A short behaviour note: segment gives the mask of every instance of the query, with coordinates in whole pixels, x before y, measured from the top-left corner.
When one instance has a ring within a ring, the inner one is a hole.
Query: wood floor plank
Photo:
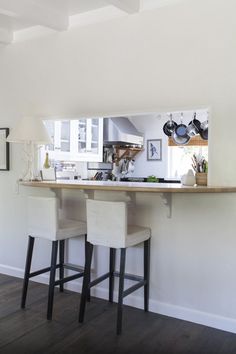
[[[26,333],[0,349],[1,354],[6,354],[19,353],[26,354],[47,353],[49,349],[55,342],[59,342],[63,337],[68,335],[72,331],[71,326],[64,326],[56,321],[50,321],[44,320],[40,326],[35,327],[31,329],[30,333]]]
[[[20,281],[12,282],[6,282],[0,285],[0,319],[4,318],[5,316],[9,315],[14,312],[19,310],[21,298],[22,282],[21,278]],[[43,285],[33,282],[31,282],[29,288],[27,300],[27,307],[32,306],[35,302],[40,301],[41,303],[42,299],[47,299],[47,286]]]
[[[124,305],[123,332],[121,336],[116,336],[116,305],[100,299],[94,298],[87,305],[84,324],[78,324],[79,294],[68,291],[61,293],[56,289],[52,322],[46,320],[47,296],[48,287],[42,284],[30,283],[26,309],[22,310],[19,308],[22,284],[22,280],[0,274],[0,354],[127,354],[236,354],[236,335],[204,326],[163,316],[133,308]]]
[[[0,320],[0,352],[2,352],[2,348],[7,345],[5,344],[10,344],[21,337],[30,333],[36,328],[43,324],[47,322],[45,317],[39,316],[35,316],[34,312],[22,310],[17,309],[19,310]]]

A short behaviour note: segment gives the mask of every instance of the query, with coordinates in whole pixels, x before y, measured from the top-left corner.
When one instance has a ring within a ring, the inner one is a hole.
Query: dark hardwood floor
[[[78,316],[79,294],[67,291],[60,293],[56,290],[55,295],[53,321],[46,321],[47,291],[47,286],[31,282],[26,310],[19,309],[22,283],[21,279],[0,275],[0,354],[16,354],[20,353],[31,354],[35,353],[42,354],[53,353],[62,354],[95,354],[99,353],[104,354],[108,353],[112,354],[125,353],[134,354],[173,354],[179,353],[198,354],[236,354],[236,335],[195,324],[151,313],[146,313],[140,310],[125,306],[124,310],[123,333],[120,337],[115,335],[116,323],[116,306],[105,301],[93,298],[87,307],[85,324],[79,325],[77,321]]]

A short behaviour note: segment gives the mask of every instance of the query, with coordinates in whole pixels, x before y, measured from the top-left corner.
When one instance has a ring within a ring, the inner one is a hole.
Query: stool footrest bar
[[[56,286],[60,284],[63,284],[72,280],[74,280],[83,276],[85,274],[83,273],[78,273],[80,274],[75,274],[71,276],[69,276],[63,279],[55,281],[54,286]]]
[[[66,269],[72,270],[73,271],[82,272],[84,271],[84,267],[83,266],[79,266],[72,264],[68,263],[64,263],[66,264],[63,264],[63,267]]]
[[[93,287],[94,286],[108,278],[109,278],[110,274],[109,272],[101,276],[89,283],[89,288]]]
[[[145,279],[141,276],[131,274],[127,273],[125,273],[124,278],[129,280],[136,281],[141,281]],[[119,277],[120,275],[120,273],[115,271],[113,274],[114,276]]]
[[[48,268],[44,268],[40,270],[33,272],[29,274],[29,278],[35,277],[36,276],[50,271],[51,269],[51,267],[46,267]],[[59,263],[56,267],[56,268],[60,268],[60,264]]]
[[[134,285],[127,289],[123,292],[123,296],[122,296],[123,298],[127,296],[138,289],[147,284],[147,281],[145,280],[143,280],[138,283]]]

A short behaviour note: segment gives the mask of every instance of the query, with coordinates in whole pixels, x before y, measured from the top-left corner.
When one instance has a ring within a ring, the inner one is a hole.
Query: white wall
[[[167,177],[167,170],[168,166],[167,161],[168,153],[167,155],[168,140],[167,136],[163,132],[163,125],[168,119],[166,114],[162,116],[158,113],[155,114],[138,116],[133,118],[129,118],[133,123],[139,132],[143,133],[144,137],[144,150],[136,155],[135,160],[135,171],[129,176],[136,177],[146,177],[152,175],[159,177]],[[162,139],[162,161],[148,161],[147,158],[147,147],[146,147],[148,139]]]
[[[225,129],[226,122],[234,128],[236,107],[235,100],[236,83],[235,76],[236,48],[234,41],[236,33],[235,13],[236,5],[234,0],[187,0],[172,6],[86,27],[75,28],[65,33],[54,33],[40,39],[23,42],[0,48],[0,124],[11,128],[22,115],[91,116],[141,112],[163,112],[172,110],[211,107],[212,113],[210,132],[210,162],[209,180],[212,185],[235,185],[236,176],[235,129]],[[235,271],[236,267],[235,214],[236,196],[232,194],[190,195],[173,195],[173,219],[167,219],[165,207],[159,195],[141,194],[137,196],[137,222],[152,227],[151,310],[230,330],[236,332],[236,292]],[[26,196],[30,193],[42,194],[47,192],[20,187],[20,194],[15,194],[15,182],[21,169],[21,147],[11,146],[12,171],[0,174],[0,261],[2,271],[22,275],[26,246]],[[80,209],[84,218],[83,200],[79,199],[80,193],[64,194],[64,204],[69,206],[67,212],[77,217]],[[36,252],[34,265],[48,264],[50,251],[42,242]],[[141,263],[136,263],[141,249],[129,251],[128,271],[141,271]],[[75,240],[69,253],[71,263],[77,260],[75,250],[78,245]],[[106,267],[100,257],[104,251],[100,250],[97,259],[98,271]],[[142,303],[137,292],[130,302],[140,306]],[[105,294],[104,288],[100,288],[100,296]]]

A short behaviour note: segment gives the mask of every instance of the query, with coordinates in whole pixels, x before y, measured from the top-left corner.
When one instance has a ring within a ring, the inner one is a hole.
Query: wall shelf
[[[144,150],[143,148],[135,147],[129,147],[115,146],[115,161],[116,165],[119,165],[119,163],[122,159],[126,159],[133,160],[136,155],[140,152]]]

